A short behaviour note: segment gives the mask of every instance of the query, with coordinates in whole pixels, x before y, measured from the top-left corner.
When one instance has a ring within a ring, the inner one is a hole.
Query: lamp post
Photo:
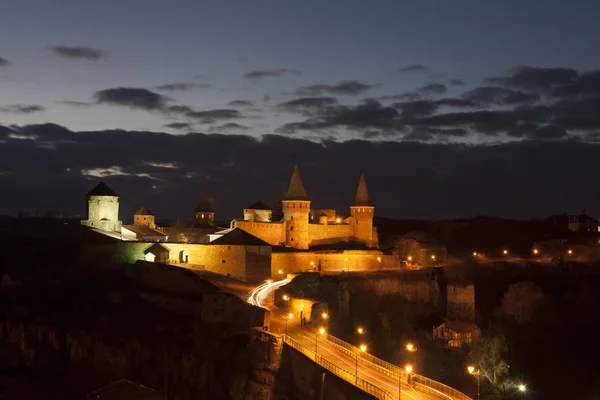
[[[287,303],[287,306],[286,306],[289,311],[290,303],[290,297],[287,295],[283,295],[282,299]]]
[[[321,327],[317,332],[315,335],[315,361],[316,359],[318,348],[318,336],[319,334],[323,335],[326,331],[324,327]]]
[[[358,362],[359,352],[357,352],[356,355],[356,360],[355,379],[355,386],[358,386]],[[363,344],[359,346],[360,352],[365,352],[367,348],[366,345]]]
[[[404,368],[407,374],[407,384],[409,381],[409,376],[413,369],[413,366],[409,364],[407,364]],[[399,400],[401,399],[401,375],[399,370],[398,389],[398,396]]]
[[[285,333],[287,336],[287,332],[288,320],[290,320],[291,321],[293,317],[293,314],[291,313],[289,313],[285,319]]]
[[[477,399],[479,400],[480,398],[480,371],[473,366],[472,365],[467,367],[468,372],[476,378],[477,384]]]

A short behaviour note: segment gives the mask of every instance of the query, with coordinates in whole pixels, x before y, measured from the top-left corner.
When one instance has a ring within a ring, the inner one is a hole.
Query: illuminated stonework
[[[119,209],[119,196],[103,182],[101,182],[86,195],[87,201],[87,218],[81,221],[82,225],[108,232],[118,232],[120,235],[122,223],[119,219],[118,215]]]

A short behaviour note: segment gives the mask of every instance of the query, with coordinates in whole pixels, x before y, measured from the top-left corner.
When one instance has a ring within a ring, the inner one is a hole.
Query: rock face
[[[1,367],[25,367],[38,374],[51,374],[55,381],[63,382],[59,390],[66,399],[80,399],[90,392],[115,380],[126,377],[153,388],[170,399],[193,399],[204,398],[241,400],[246,399],[269,400],[273,398],[272,394],[281,351],[275,337],[257,330],[224,338],[210,338],[206,336],[197,341],[175,339],[170,343],[152,343],[145,340],[125,339],[53,326],[45,326],[37,323],[9,322],[0,326],[0,353],[4,354]]]

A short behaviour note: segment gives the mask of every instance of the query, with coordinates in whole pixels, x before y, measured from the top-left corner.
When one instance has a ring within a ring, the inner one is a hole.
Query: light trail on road
[[[274,290],[283,285],[287,283],[287,278],[279,281],[267,282],[258,286],[251,291],[249,297],[247,301],[251,304],[260,307],[262,307],[261,301],[267,296],[269,291]]]

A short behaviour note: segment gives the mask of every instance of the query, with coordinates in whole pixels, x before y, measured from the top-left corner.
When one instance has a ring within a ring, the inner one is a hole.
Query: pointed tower
[[[304,188],[299,169],[298,164],[296,164],[290,182],[288,190],[282,202],[282,207],[286,228],[286,245],[300,249],[309,249],[309,237],[308,233],[309,225],[310,201]]]
[[[87,226],[109,232],[121,232],[122,223],[119,219],[118,215],[119,211],[119,196],[109,187],[104,182],[100,182],[99,184],[86,194],[87,202],[87,218],[81,221],[81,224]]]
[[[156,227],[155,221],[155,217],[150,210],[145,207],[141,207],[138,211],[134,213],[134,225],[140,225],[147,226],[153,229]]]
[[[214,215],[215,213],[209,200],[206,194],[205,188],[203,189],[201,194],[201,198],[198,204],[194,210],[195,215],[197,222],[201,225],[205,225],[214,226]]]
[[[366,244],[369,247],[377,247],[377,236],[373,228],[374,206],[370,199],[364,174],[361,174],[354,201],[350,208],[352,218],[353,216],[354,234],[355,239]]]

